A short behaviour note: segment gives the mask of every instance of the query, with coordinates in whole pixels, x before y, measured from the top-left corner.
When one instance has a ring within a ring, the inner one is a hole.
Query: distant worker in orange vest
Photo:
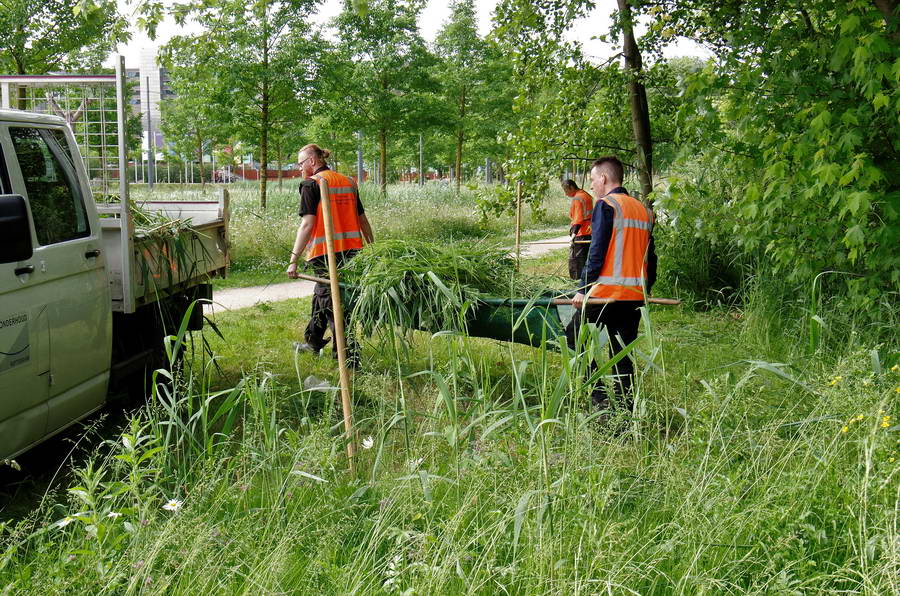
[[[587,258],[589,246],[585,241],[591,241],[591,221],[593,206],[593,200],[589,193],[579,188],[574,180],[568,179],[562,183],[562,188],[565,194],[572,199],[569,210],[570,222],[569,234],[571,238],[571,244],[568,264],[570,277],[573,281],[580,279]]]
[[[352,179],[330,169],[327,164],[330,152],[314,144],[309,144],[302,148],[298,155],[298,164],[305,179],[300,186],[300,207],[299,214],[302,219],[296,235],[287,272],[289,278],[297,279],[297,266],[300,255],[306,250],[305,260],[319,277],[328,277],[328,269],[324,219],[322,213],[319,179],[324,179],[328,183],[337,264],[339,268],[363,247],[363,242],[370,243],[374,240],[372,230],[359,197],[358,188]],[[328,341],[324,336],[329,328],[333,339],[335,331],[329,284],[317,283],[314,290],[310,320],[306,328],[304,342],[294,342],[295,350],[318,354]],[[348,361],[354,366],[358,365],[359,358],[357,345],[348,338]],[[333,349],[336,355],[336,342],[332,341]]]
[[[603,157],[594,162],[591,171],[591,188],[597,200],[592,215],[592,237],[586,264],[581,279],[581,290],[573,297],[573,305],[577,311],[566,331],[569,346],[574,349],[582,320],[607,327],[612,353],[616,354],[637,338],[641,315],[640,310],[655,281],[657,260],[652,233],[654,218],[653,211],[637,199],[630,196],[622,184],[624,169],[621,161],[614,157]],[[629,411],[634,407],[632,394],[634,375],[633,361],[627,355],[614,366],[614,383],[616,396],[622,401],[614,405]],[[601,410],[610,410],[610,398],[600,379],[592,391],[592,403]],[[586,293],[589,297],[612,299],[612,303],[597,305],[584,303]],[[597,366],[592,363],[591,372]]]

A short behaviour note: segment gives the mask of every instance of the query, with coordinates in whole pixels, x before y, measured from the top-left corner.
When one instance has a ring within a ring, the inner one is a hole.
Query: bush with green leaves
[[[850,273],[841,278],[858,306],[889,293],[896,296],[900,282],[900,143],[900,121],[895,117],[900,107],[900,49],[896,18],[886,18],[871,1],[807,3],[799,12],[787,5],[770,11],[766,2],[751,2],[749,7],[715,3],[670,3],[657,17],[710,46],[717,59],[683,78],[679,128],[683,149],[662,202],[667,210],[691,223],[697,236],[714,241],[729,237],[747,254],[765,255],[760,265],[770,267],[791,281],[807,284],[822,271],[835,270]]]

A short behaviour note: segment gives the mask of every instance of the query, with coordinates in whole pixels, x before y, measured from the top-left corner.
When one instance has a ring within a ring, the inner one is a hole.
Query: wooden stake
[[[327,182],[324,178],[320,178],[319,183],[326,241],[327,256],[333,313],[335,324],[335,335],[334,339],[336,343],[345,431],[348,440],[347,449],[349,468],[352,475],[355,471],[355,464],[354,460],[355,448],[353,430],[350,377],[347,367],[347,361],[344,322],[334,245],[334,237],[333,222],[330,207],[330,194]]]
[[[517,191],[516,220],[515,243],[516,265],[515,267],[517,271],[519,270],[521,249],[521,230],[522,208],[522,183],[517,181]]]

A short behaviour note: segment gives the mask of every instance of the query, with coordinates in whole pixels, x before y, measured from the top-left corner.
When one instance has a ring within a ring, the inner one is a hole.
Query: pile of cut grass
[[[525,297],[550,293],[566,281],[558,277],[526,275],[517,273],[514,260],[505,248],[485,242],[444,243],[394,239],[368,245],[342,270],[342,281],[354,287],[347,293],[352,305],[353,318],[367,334],[378,328],[396,326],[434,332],[444,330],[465,331],[466,317],[473,305],[486,296]]]
[[[434,331],[449,329],[464,330],[466,312],[485,293],[502,293],[511,285],[515,271],[514,261],[501,247],[483,242],[469,242],[454,244],[394,239],[367,245],[342,271],[343,279],[355,289],[350,293],[353,306],[353,318],[367,334],[379,327],[398,325],[402,327]]]

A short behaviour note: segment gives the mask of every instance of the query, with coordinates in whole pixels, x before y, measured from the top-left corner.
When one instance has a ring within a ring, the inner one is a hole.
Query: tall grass
[[[484,222],[475,217],[476,201],[474,192],[464,186],[457,197],[454,187],[429,182],[424,188],[409,184],[389,185],[386,197],[374,185],[364,184],[361,188],[361,198],[377,239],[408,239],[441,242],[486,239],[511,242],[515,231],[514,219],[511,215]],[[299,196],[297,180],[285,180],[283,189],[274,184],[270,187],[265,211],[259,207],[257,186],[247,183],[225,185],[231,194],[232,217],[230,235],[233,273],[240,277],[249,272],[277,273],[285,268],[299,223]],[[523,228],[526,238],[565,234],[567,227],[568,201],[561,193],[547,196],[546,215],[540,220],[527,208],[523,220]],[[211,199],[222,185],[209,185],[206,193],[196,188],[185,189],[176,185],[162,186],[153,192],[141,187],[134,192],[137,198],[162,200]]]
[[[523,593],[897,593],[900,561],[897,399],[900,374],[885,363],[875,369],[870,351],[852,345],[829,363],[804,357],[787,337],[779,347],[794,365],[765,360],[756,341],[745,339],[747,320],[674,312],[652,312],[652,341],[646,336],[633,347],[640,379],[634,412],[619,415],[624,425],[602,425],[588,407],[587,354],[601,354],[607,339],[601,330],[587,328],[576,353],[474,340],[453,333],[419,334],[403,367],[387,336],[366,347],[367,372],[356,374],[358,431],[370,448],[359,451],[356,477],[348,474],[333,391],[294,392],[270,373],[248,373],[238,387],[225,391],[209,389],[210,365],[201,355],[168,383],[158,384],[153,402],[81,469],[66,502],[50,505],[27,521],[4,527],[0,582],[14,593]],[[168,339],[172,364],[184,337]]]
[[[893,306],[880,304],[880,327],[822,297],[813,313],[822,321],[815,351],[810,351],[808,288],[796,293],[760,276],[744,286],[740,309],[656,310],[645,313],[643,336],[629,348],[639,370],[634,409],[608,420],[589,407],[588,361],[597,358],[599,378],[611,372],[605,332],[587,326],[574,352],[564,345],[537,348],[469,338],[448,330],[430,334],[395,329],[364,340],[364,369],[354,376],[356,426],[360,441],[355,477],[348,473],[332,363],[306,355],[286,356],[298,305],[290,302],[220,316],[216,323],[227,339],[207,338],[217,356],[187,351],[184,327],[166,341],[169,366],[157,373],[150,402],[84,464],[59,499],[49,499],[28,518],[3,525],[0,537],[0,584],[6,593],[177,594],[361,593],[440,594],[713,594],[900,593],[900,424],[900,378]],[[255,225],[249,201],[238,231]],[[310,373],[326,377],[326,384],[303,382]]]

